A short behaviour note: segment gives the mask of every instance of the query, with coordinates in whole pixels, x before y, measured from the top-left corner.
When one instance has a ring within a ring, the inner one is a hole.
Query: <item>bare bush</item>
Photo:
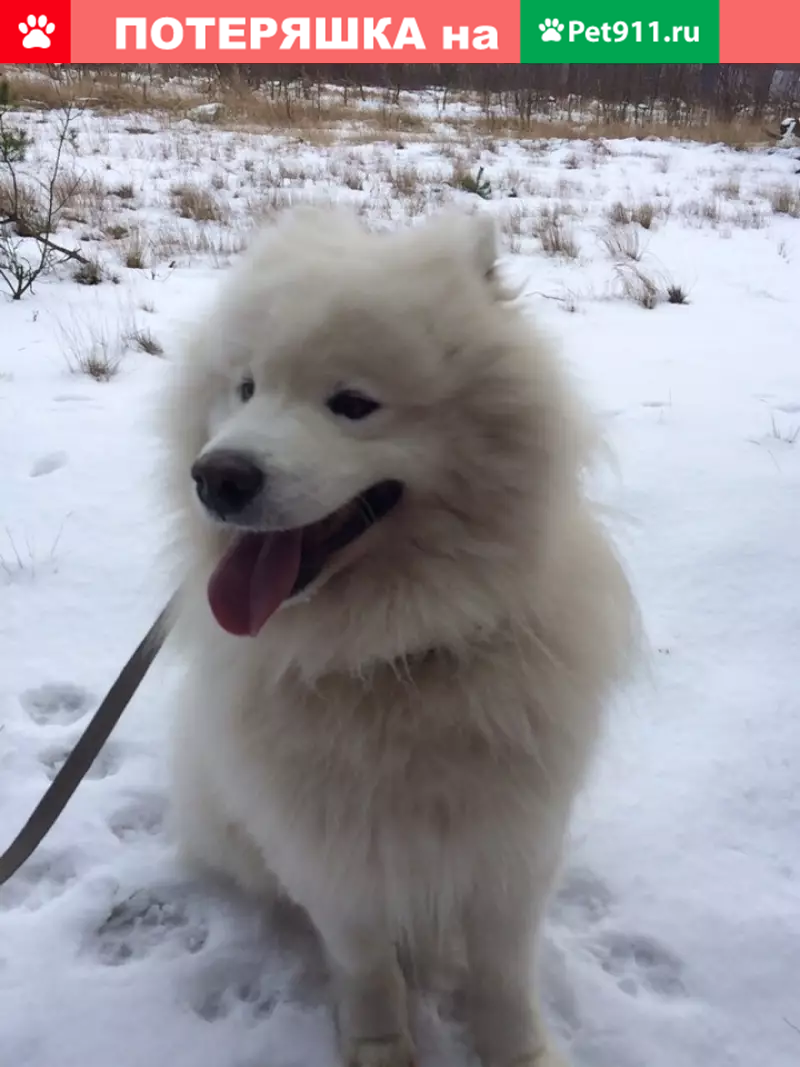
[[[26,142],[21,140],[9,119],[12,109],[8,104],[0,108],[0,265],[0,275],[13,300],[19,300],[32,289],[37,280],[60,263],[70,260],[85,264],[86,260],[79,251],[62,246],[53,239],[64,204],[76,192],[80,179],[67,176],[64,165],[64,153],[71,140],[76,112],[67,104],[56,114],[55,149],[44,176],[23,177],[20,172],[24,159]]]

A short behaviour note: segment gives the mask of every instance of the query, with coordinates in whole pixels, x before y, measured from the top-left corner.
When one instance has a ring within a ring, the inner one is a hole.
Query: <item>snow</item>
[[[641,603],[651,653],[645,672],[617,699],[595,775],[578,807],[563,886],[553,905],[543,949],[544,994],[553,1026],[577,1067],[792,1067],[800,1061],[800,724],[795,665],[800,644],[800,347],[800,220],[771,209],[777,190],[798,191],[790,158],[671,141],[493,143],[474,150],[451,141],[313,143],[140,116],[107,116],[81,115],[75,164],[111,189],[132,181],[134,197],[87,197],[82,216],[58,231],[95,255],[120,282],[80,288],[64,267],[21,301],[1,303],[0,392],[0,847],[11,841],[171,589],[157,557],[163,532],[155,481],[159,459],[150,424],[153,401],[185,327],[205,306],[258,211],[300,199],[347,200],[378,225],[396,224],[451,198],[496,214],[509,239],[508,269],[523,282],[531,311],[554,336],[607,425],[621,474],[597,486],[619,519],[620,543]],[[198,883],[177,865],[166,831],[165,741],[176,661],[165,651],[62,818],[27,866],[0,891],[0,1064],[58,1067],[284,1067],[337,1064],[320,960],[313,941],[291,916],[265,916],[223,888]],[[445,1004],[420,1003],[421,1067],[460,1067],[467,1062]],[[652,227],[629,226],[639,260],[613,259],[602,241],[613,203],[656,205]],[[645,309],[625,297],[623,279],[634,269],[684,288],[690,302]],[[577,259],[544,256],[533,229],[540,207],[555,205],[577,243]],[[186,181],[211,189],[226,211],[216,223],[176,217],[169,190]],[[149,259],[143,271],[123,266],[127,238],[100,240],[110,222],[141,229]],[[494,196],[486,203],[448,185],[454,158],[489,178]],[[80,353],[97,346],[120,363],[118,372],[102,383],[75,370]],[[53,151],[42,116],[29,116],[37,166]],[[138,351],[130,339],[146,329],[165,347],[164,358]]]

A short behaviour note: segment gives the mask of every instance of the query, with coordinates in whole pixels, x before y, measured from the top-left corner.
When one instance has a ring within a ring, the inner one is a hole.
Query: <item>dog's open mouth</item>
[[[217,566],[209,581],[208,590],[209,602],[216,621],[229,633],[238,636],[255,636],[284,601],[299,594],[319,576],[330,558],[360,537],[398,504],[403,492],[402,482],[387,480],[376,484],[324,519],[308,526],[277,532],[246,532],[238,537]]]

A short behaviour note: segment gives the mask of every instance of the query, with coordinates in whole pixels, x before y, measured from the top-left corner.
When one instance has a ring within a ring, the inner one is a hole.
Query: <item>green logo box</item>
[[[607,64],[662,63],[679,64],[719,62],[719,0],[657,0],[647,3],[642,0],[552,0],[545,2],[521,1],[521,63],[594,63]]]

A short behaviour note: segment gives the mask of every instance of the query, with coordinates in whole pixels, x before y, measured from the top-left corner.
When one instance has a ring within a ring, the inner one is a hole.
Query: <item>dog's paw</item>
[[[372,1039],[356,1040],[351,1043],[346,1060],[347,1067],[416,1067],[416,1061],[412,1044],[405,1035],[400,1034],[376,1040]]]

